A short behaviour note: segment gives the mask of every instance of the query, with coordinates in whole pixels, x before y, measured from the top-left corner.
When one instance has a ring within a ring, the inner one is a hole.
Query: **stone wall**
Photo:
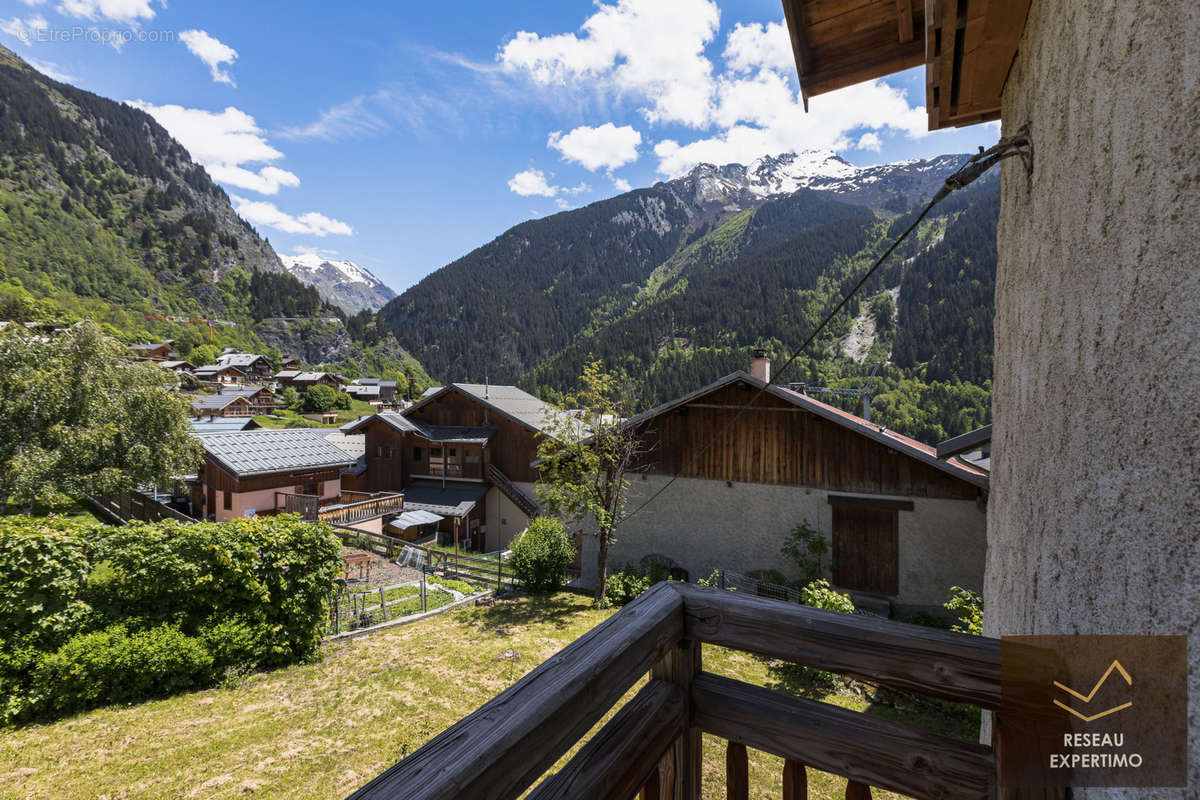
[[[1007,134],[1030,121],[1035,145],[1035,169],[1030,178],[1016,159],[1004,164],[996,298],[993,467],[985,596],[987,633],[1188,633],[1190,656],[1191,786],[1200,787],[1200,520],[1197,442],[1200,438],[1200,50],[1200,5],[1193,0],[1133,3],[1122,0],[1034,0],[1004,95],[1003,118]]]

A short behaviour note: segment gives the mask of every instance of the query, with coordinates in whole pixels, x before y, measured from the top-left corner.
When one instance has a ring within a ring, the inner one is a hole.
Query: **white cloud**
[[[234,195],[230,198],[234,202],[236,211],[249,222],[258,225],[262,225],[293,234],[306,234],[321,237],[328,235],[352,235],[354,231],[351,226],[342,221],[330,218],[317,212],[308,212],[295,217],[282,211],[271,202],[251,200]]]
[[[611,114],[613,104],[632,99],[651,125],[678,124],[701,131],[698,138],[662,138],[653,145],[660,173],[667,177],[682,174],[699,162],[748,163],[759,156],[808,149],[881,149],[885,130],[920,139],[928,134],[925,108],[910,104],[905,92],[877,79],[810,99],[811,113],[805,113],[798,89],[789,37],[784,22],[736,24],[724,40],[719,71],[707,53],[719,27],[719,12],[712,0],[597,0],[597,9],[575,33],[540,34],[523,30],[499,48],[496,60],[506,73],[525,76],[542,87],[561,87],[592,106]],[[549,145],[588,169],[613,168],[623,157],[635,155],[640,141],[618,150],[611,134],[623,130],[607,123],[596,128],[582,126],[568,133],[550,133]]]
[[[761,155],[808,149],[848,149],[853,145],[847,134],[854,129],[897,130],[915,139],[928,134],[924,107],[909,105],[904,91],[878,81],[863,83],[809,99],[811,113],[805,113],[797,94],[788,89],[781,92],[775,77],[762,80],[734,81],[726,84],[728,92],[721,104],[729,126],[715,135],[683,144],[667,138],[655,144],[654,151],[659,160],[658,171],[665,176],[681,175],[699,163],[748,163]],[[749,96],[758,96],[756,103],[746,102]],[[750,118],[748,123],[737,118]]]
[[[856,145],[857,149],[862,150],[867,150],[875,152],[880,152],[882,147],[882,141],[876,133],[869,132],[862,135],[859,139]]]
[[[283,153],[270,145],[252,116],[232,106],[221,112],[213,112],[170,104],[158,106],[138,100],[129,103],[149,113],[173,135],[218,182],[272,196],[282,187],[297,187],[301,180],[293,173],[270,164],[283,158]],[[247,165],[265,164],[257,170]]]
[[[738,23],[727,37],[727,43],[723,55],[727,67],[733,72],[748,72],[765,68],[785,72],[795,69],[790,37],[783,22],[772,22],[765,25]]]
[[[50,78],[65,83],[74,81],[75,77],[71,75],[64,70],[57,64],[53,62],[44,61],[32,58],[26,58],[25,60],[38,71]]]
[[[514,175],[507,183],[511,191],[521,196],[530,196],[553,197],[559,193],[560,187],[550,185],[545,174],[541,170],[533,169],[528,169]]]
[[[0,30],[16,38],[27,46],[31,45],[38,35],[38,31],[49,27],[48,21],[40,15],[23,18],[15,17],[0,23]]]
[[[209,67],[213,81],[236,86],[235,81],[228,71],[222,69],[221,64],[232,65],[238,56],[238,52],[201,29],[185,30],[178,35],[180,39],[191,53],[195,55]]]
[[[386,101],[390,95],[385,89],[370,95],[359,95],[345,102],[333,106],[322,112],[316,120],[306,125],[286,128],[282,134],[286,139],[318,139],[328,141],[356,136],[376,134],[388,129],[388,123],[371,109],[373,105]]]
[[[623,193],[631,190],[631,184],[625,179],[617,177],[612,178],[614,188],[619,192]]]
[[[638,157],[637,147],[642,143],[642,135],[629,125],[618,127],[609,122],[597,127],[580,126],[565,134],[560,131],[551,132],[547,145],[560,152],[565,160],[578,163],[592,172],[602,168],[611,170],[636,161]]]
[[[706,124],[711,113],[712,64],[703,54],[719,28],[720,11],[713,0],[618,0],[615,5],[598,3],[598,10],[581,25],[582,35],[567,33],[542,36],[535,32],[521,31],[501,48],[496,58],[506,70],[527,74],[533,81],[545,85],[589,84],[598,91],[634,94],[647,104],[640,109],[650,123],[680,123],[697,128]]]
[[[155,14],[152,0],[63,0],[58,7],[59,11],[68,16],[93,20],[104,19],[125,23],[135,23],[153,18]]]

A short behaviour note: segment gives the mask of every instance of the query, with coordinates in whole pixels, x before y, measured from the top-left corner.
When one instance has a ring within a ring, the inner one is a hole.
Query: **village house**
[[[141,343],[132,345],[129,348],[134,357],[144,360],[150,360],[163,361],[175,358],[176,356],[170,343]]]
[[[281,370],[291,370],[300,371],[301,363],[298,358],[291,356],[284,356],[281,360],[280,366]]]
[[[265,356],[256,354],[234,353],[229,353],[219,356],[216,360],[216,364],[223,367],[232,366],[242,371],[249,380],[262,381],[270,378],[273,370],[270,360]]]
[[[196,416],[219,417],[244,417],[270,414],[279,407],[280,401],[269,387],[261,386],[221,386],[217,394],[198,394],[192,398],[192,411]]]
[[[552,407],[516,387],[458,383],[443,386],[403,412],[382,412],[347,425],[344,430],[365,433],[366,487],[371,491],[404,491],[407,509],[427,511],[444,518],[437,530],[448,540],[474,550],[493,551],[506,548],[540,510],[535,491],[537,472],[530,464],[536,459],[538,440],[555,413]]]
[[[380,388],[378,384],[364,385],[357,382],[344,387],[343,391],[354,399],[369,403],[376,406],[381,405]]]
[[[240,368],[230,365],[225,366],[215,365],[205,365],[196,368],[192,373],[195,378],[203,382],[230,385],[244,383],[247,375]]]
[[[165,360],[157,362],[160,366],[177,374],[190,374],[197,368],[192,364],[185,360]]]
[[[338,390],[342,387],[343,381],[337,376],[329,372],[302,371],[286,380],[285,384],[294,387],[298,392],[303,393],[313,386],[322,385]],[[282,374],[277,372],[277,377]]]
[[[302,371],[298,369],[290,369],[286,368],[272,375],[272,380],[281,388],[291,385],[292,382]]]
[[[648,452],[632,477],[626,505],[632,509],[676,479],[656,500],[620,526],[608,558],[610,570],[652,559],[684,570],[693,581],[719,569],[759,578],[774,570],[790,580],[804,577],[780,549],[791,531],[802,523],[815,530],[828,542],[824,576],[864,605],[900,614],[940,610],[953,585],[981,591],[986,549],[986,472],[958,459],[939,460],[935,449],[793,390],[769,384],[770,360],[759,356],[751,362],[751,373],[738,372],[627,420]],[[585,586],[595,582],[595,537],[585,535],[581,565]]]
[[[265,514],[298,513],[307,519],[322,520],[333,525],[380,533],[386,520],[403,512],[403,498],[397,493],[366,494],[343,489],[342,471],[355,468],[362,446],[361,439],[338,432],[312,429],[260,429],[237,432],[198,433],[205,450],[204,460],[190,491],[194,508],[200,509],[204,518],[220,521]]]

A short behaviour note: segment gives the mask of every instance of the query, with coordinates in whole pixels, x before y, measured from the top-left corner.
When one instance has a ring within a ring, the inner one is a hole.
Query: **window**
[[[456,448],[450,448],[448,451],[449,458],[453,459],[457,458],[457,452]]]
[[[469,464],[475,464],[479,463],[481,454],[480,451],[474,450],[466,450],[464,453],[465,462]]]
[[[310,482],[304,484],[302,488],[302,494],[320,496],[322,488],[322,484],[319,482]]]
[[[232,493],[226,490],[223,494],[223,510],[232,510]]]
[[[424,456],[424,451],[422,447],[413,447],[413,461],[419,462],[423,460]]]

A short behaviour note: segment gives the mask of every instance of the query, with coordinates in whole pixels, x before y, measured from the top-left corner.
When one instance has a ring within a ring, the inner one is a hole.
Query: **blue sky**
[[[922,69],[811,99],[809,114],[802,113],[779,0],[576,0],[444,3],[350,2],[344,3],[157,0],[0,0],[0,41],[49,75],[104,96],[137,104],[157,117],[223,185],[239,210],[282,254],[316,251],[365,265],[398,292],[524,219],[582,205],[685,172],[698,161],[746,162],[761,154],[830,147],[857,165],[971,150],[999,135],[994,124],[932,134],[925,132]]]

